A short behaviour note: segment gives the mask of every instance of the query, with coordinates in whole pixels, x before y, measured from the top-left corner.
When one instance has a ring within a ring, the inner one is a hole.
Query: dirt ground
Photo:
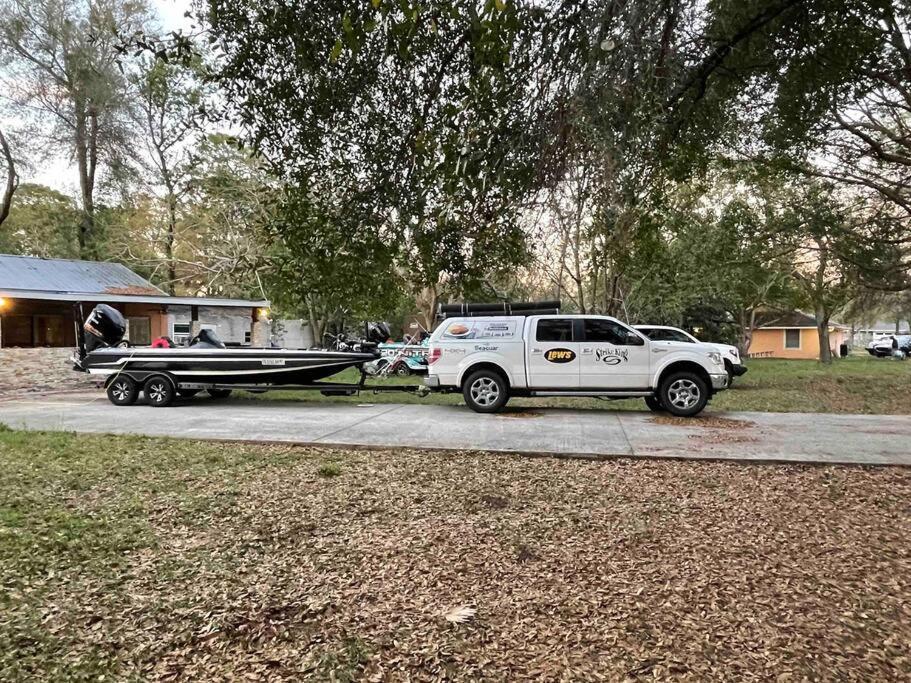
[[[203,680],[514,680],[777,679],[900,680],[911,674],[911,470],[615,460],[597,463],[474,453],[387,452],[252,446],[8,432],[0,436],[0,576],[5,590],[0,631],[0,679],[89,677]]]

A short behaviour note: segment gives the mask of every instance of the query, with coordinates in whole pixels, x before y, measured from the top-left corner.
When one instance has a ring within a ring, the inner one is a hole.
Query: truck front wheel
[[[489,370],[480,370],[468,376],[463,385],[463,395],[466,403],[473,411],[481,413],[495,413],[504,407],[509,399],[507,382],[499,373]]]
[[[683,417],[691,417],[696,415],[704,409],[709,399],[709,392],[705,381],[696,374],[689,372],[676,372],[665,378],[660,387],[659,396],[660,401],[664,408],[674,416]]]

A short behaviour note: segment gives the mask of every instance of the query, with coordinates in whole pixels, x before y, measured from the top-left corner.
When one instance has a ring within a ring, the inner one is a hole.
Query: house
[[[766,311],[757,315],[756,326],[748,352],[749,357],[754,358],[818,359],[820,350],[816,318],[799,311],[790,311],[782,312]],[[838,356],[841,345],[850,343],[850,327],[841,324],[829,322],[830,346],[833,356]]]
[[[180,344],[204,328],[211,329],[227,343],[248,344],[252,341],[254,324],[270,304],[265,300],[253,300],[170,296],[125,266],[115,263],[26,257],[0,254],[0,347],[72,347],[76,344],[75,305],[82,303],[85,316],[98,303],[109,304],[122,312],[128,323],[127,339],[137,345],[149,344],[155,337],[168,336]]]

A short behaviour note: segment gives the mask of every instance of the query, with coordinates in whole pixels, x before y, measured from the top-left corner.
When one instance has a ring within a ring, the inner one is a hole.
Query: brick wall
[[[87,374],[73,371],[69,359],[73,353],[73,348],[0,348],[0,397],[35,392],[89,389],[95,386]]]

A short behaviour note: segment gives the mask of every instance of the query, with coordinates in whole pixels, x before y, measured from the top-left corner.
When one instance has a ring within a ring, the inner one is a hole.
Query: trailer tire
[[[409,376],[412,374],[410,368],[406,362],[400,361],[394,368],[394,373],[396,376],[403,377]]]
[[[166,407],[172,404],[177,393],[175,386],[172,380],[166,376],[162,375],[154,375],[146,380],[143,389],[147,404],[153,407]]]
[[[107,397],[112,404],[119,406],[132,405],[137,401],[139,394],[139,388],[136,382],[130,377],[126,375],[118,375],[107,385]]]
[[[206,389],[207,392],[211,398],[216,399],[223,399],[229,397],[233,391],[230,389]]]
[[[663,381],[659,391],[658,398],[667,411],[678,417],[692,417],[700,413],[707,404],[710,396],[707,384],[699,375],[693,372],[682,371],[670,374]]]
[[[467,406],[474,411],[480,413],[495,413],[502,409],[509,400],[509,394],[508,383],[501,374],[493,370],[483,369],[471,374],[463,383],[463,396]]]
[[[658,396],[645,396],[645,402],[648,408],[653,412],[666,412],[666,409],[661,402]]]

